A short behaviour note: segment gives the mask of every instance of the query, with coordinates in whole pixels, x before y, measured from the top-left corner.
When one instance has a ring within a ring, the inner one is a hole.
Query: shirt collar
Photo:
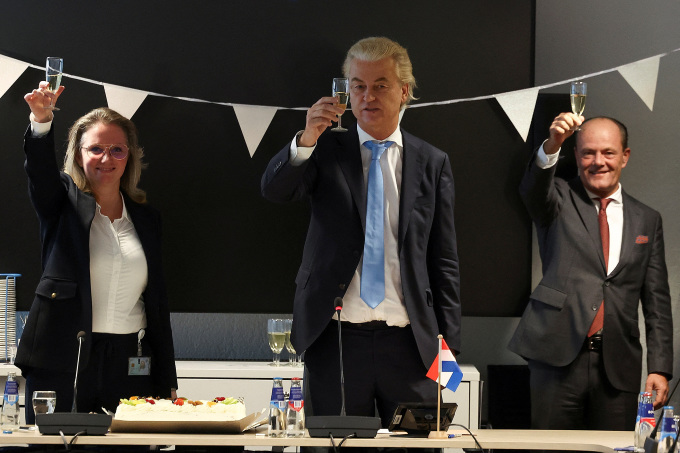
[[[402,134],[399,127],[395,128],[397,129],[384,140],[378,140],[371,136],[366,132],[357,124],[357,128],[359,139],[360,145],[367,141],[376,141],[381,142],[388,141],[392,141],[402,149],[403,149],[403,143]]]
[[[612,194],[606,198],[612,199],[615,203],[622,203],[622,187],[620,183],[619,182],[617,190]],[[598,202],[598,201],[600,197],[591,192],[586,189],[585,189],[590,199],[594,201],[594,202]]]

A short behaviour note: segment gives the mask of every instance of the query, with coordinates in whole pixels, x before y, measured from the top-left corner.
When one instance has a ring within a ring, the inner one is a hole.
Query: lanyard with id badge
[[[128,375],[132,376],[133,375],[147,376],[150,375],[151,358],[147,356],[142,356],[142,346],[141,341],[145,334],[145,329],[140,329],[138,334],[137,357],[128,357]]]

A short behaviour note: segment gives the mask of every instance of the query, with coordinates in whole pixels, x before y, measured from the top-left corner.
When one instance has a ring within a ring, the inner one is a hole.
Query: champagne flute
[[[268,319],[268,327],[267,327],[269,346],[273,353],[273,361],[272,366],[280,366],[280,354],[284,346],[285,342],[284,319]]]
[[[59,57],[47,57],[46,64],[46,79],[48,83],[47,91],[54,93],[57,91],[60,86],[63,72],[63,59]],[[47,109],[56,111],[61,109],[54,106],[51,101],[49,106],[43,107]]]
[[[296,352],[294,348],[291,343],[290,339],[292,327],[292,319],[285,319],[284,322],[285,344],[285,347],[289,354],[289,365],[294,366],[296,362],[295,356]]]
[[[571,108],[573,113],[576,115],[581,116],[585,108],[587,91],[587,83],[585,82],[575,81],[577,82],[571,82],[570,93]],[[580,130],[580,127],[575,130]]]
[[[338,98],[338,106],[344,110],[346,109],[349,99],[349,82],[347,78],[333,78],[333,96]],[[346,132],[348,129],[341,127],[341,119],[342,113],[338,117],[338,125],[330,130],[337,132]]]

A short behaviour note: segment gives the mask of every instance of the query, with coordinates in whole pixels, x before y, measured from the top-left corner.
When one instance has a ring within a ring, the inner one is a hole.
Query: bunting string
[[[618,71],[651,111],[653,107],[660,58],[667,56],[680,50],[679,48],[620,66],[542,85],[509,92],[432,102],[411,104],[408,108],[419,108],[496,99],[521,136],[526,141],[537,98],[538,91],[555,87],[579,80],[587,79]],[[128,117],[132,117],[147,96],[153,96],[176,99],[187,102],[202,103],[232,107],[234,109],[248,149],[252,158],[277,110],[307,111],[308,107],[293,107],[238,104],[186,97],[173,96],[110,84],[72,74],[64,73],[63,77],[84,82],[104,86],[108,105]],[[43,67],[18,60],[0,54],[0,96],[1,98],[28,67],[42,71]]]
[[[592,73],[535,87],[533,89],[542,90],[552,88],[576,81],[591,78],[618,71],[622,68],[653,58],[661,58],[676,52],[680,51],[680,47],[679,48],[651,57],[639,60],[620,66]],[[468,102],[492,99],[500,95],[501,94],[493,94],[474,97],[424,103],[410,105],[409,108],[428,107],[438,105],[445,105],[463,102]],[[522,89],[516,91],[523,91],[528,89]],[[504,95],[509,93],[500,93]]]

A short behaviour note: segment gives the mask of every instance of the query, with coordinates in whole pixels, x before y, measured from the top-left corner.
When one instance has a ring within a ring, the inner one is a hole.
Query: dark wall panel
[[[367,1],[342,3],[343,15],[337,16],[337,2],[304,0],[165,2],[124,0],[111,3],[55,0],[46,12],[44,2],[30,0],[4,5],[0,21],[0,53],[41,66],[47,54],[65,57],[65,73],[165,95],[210,101],[288,107],[306,107],[330,92],[330,80],[339,74],[346,49],[358,39],[372,35],[387,35],[407,47],[411,55],[421,103],[492,94],[524,88],[533,84],[533,1],[425,2],[414,7],[411,1]],[[260,176],[270,158],[304,125],[305,111],[278,110],[254,157],[250,157],[232,107],[149,95],[132,119],[138,126],[149,166],[141,180],[152,204],[163,212],[166,277],[173,311],[266,313],[291,311],[295,280],[308,220],[308,206],[304,203],[281,206],[262,200],[259,191]],[[526,302],[530,284],[530,224],[516,192],[528,149],[494,99],[407,110],[403,122],[404,128],[450,153],[457,190],[456,219],[460,249],[464,315],[517,316]],[[19,309],[27,309],[40,274],[38,224],[28,201],[21,146],[29,112],[22,98],[44,76],[38,69],[28,69],[0,100],[0,188],[4,212],[0,218],[0,272],[17,272],[25,275],[18,281]],[[55,124],[61,157],[68,125],[88,110],[107,103],[102,86],[64,77],[65,90]]]

